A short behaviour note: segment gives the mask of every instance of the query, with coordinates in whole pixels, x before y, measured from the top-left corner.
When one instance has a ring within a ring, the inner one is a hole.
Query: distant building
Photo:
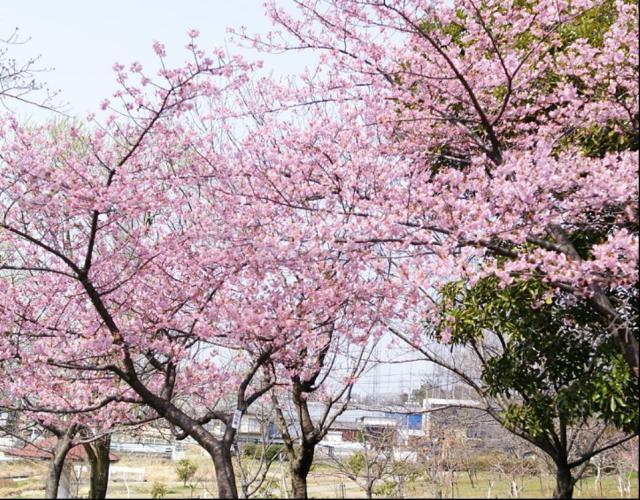
[[[439,398],[428,398],[423,401],[424,410],[432,410],[425,414],[424,427],[424,436],[432,440],[442,439],[445,434],[457,433],[465,437],[466,446],[476,449],[505,449],[505,437],[509,433],[498,422],[484,411],[479,401]]]
[[[253,442],[257,443],[266,440],[270,442],[281,441],[281,436],[274,421],[265,417],[261,414],[249,411],[243,414],[240,420],[239,426],[237,431],[236,438],[239,442]],[[224,425],[217,420],[212,422],[209,428],[217,437],[221,437],[224,432]]]
[[[414,456],[431,452],[434,446],[442,436],[462,433],[468,446],[475,448],[500,448],[504,443],[504,430],[481,410],[478,401],[462,399],[426,398],[421,405],[408,403],[402,406],[392,405],[379,408],[358,407],[354,404],[337,417],[318,447],[322,451],[319,456],[347,455],[363,450],[362,439],[364,434],[371,444],[393,443],[394,453],[403,456]],[[176,460],[182,458],[187,445],[197,445],[191,437],[177,442],[168,428],[146,427],[135,435],[125,432],[113,434],[112,449],[122,453],[156,454]],[[240,420],[236,439],[239,444],[267,442],[273,444],[282,444],[282,439],[275,421],[270,417],[269,408],[256,407],[254,410],[243,414]],[[291,403],[282,410],[288,422],[290,435],[295,439],[299,438],[295,409]],[[311,419],[317,421],[325,414],[326,405],[321,402],[308,402]],[[221,437],[225,428],[222,423],[214,420],[206,426],[215,435]]]
[[[336,420],[325,436],[324,441],[331,443],[350,442],[358,442],[358,434],[360,430],[360,426],[357,422],[337,421]]]

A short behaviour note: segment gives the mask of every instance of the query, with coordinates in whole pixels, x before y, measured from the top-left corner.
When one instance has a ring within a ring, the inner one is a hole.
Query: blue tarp
[[[400,427],[415,430],[421,429],[422,425],[422,414],[410,414],[390,412],[385,412],[385,416],[391,418],[395,419]]]

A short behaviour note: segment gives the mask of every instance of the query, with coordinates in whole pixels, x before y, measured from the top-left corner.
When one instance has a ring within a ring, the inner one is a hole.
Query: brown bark
[[[217,439],[199,422],[183,412],[172,403],[151,392],[138,378],[134,370],[130,368],[125,376],[127,382],[145,401],[151,407],[169,422],[182,430],[184,434],[192,437],[198,444],[204,448],[212,459],[216,476],[218,491],[218,498],[226,498],[237,499],[238,495],[235,479],[235,475],[231,458],[231,445],[236,432],[227,424],[224,439]]]
[[[293,498],[308,499],[307,484],[307,479],[314,457],[315,448],[320,439],[319,434],[310,416],[306,400],[302,395],[301,385],[298,377],[293,377],[293,401],[296,408],[301,431],[300,445],[296,446],[288,430],[288,425],[275,395],[273,395],[272,399],[276,413],[276,422],[281,433],[288,458],[292,493]]]
[[[235,475],[232,462],[230,445],[224,443],[216,440],[209,448],[205,447],[212,459],[215,471],[219,498],[230,499],[234,499],[238,498],[237,485],[236,487]]]
[[[290,467],[292,494],[292,498],[300,498],[304,499],[308,498],[307,485],[307,478],[313,461],[316,443],[314,442],[306,442],[299,448],[295,458],[292,460],[290,456]]]
[[[373,499],[373,488],[374,484],[372,481],[368,481],[365,488],[366,497],[369,499]]]
[[[556,485],[553,498],[558,499],[572,499],[573,494],[574,482],[569,466],[565,463],[556,463]]]
[[[289,426],[276,396],[272,392],[272,400],[278,426],[289,461],[292,494],[294,498],[308,498],[307,479],[312,465],[317,444],[323,439],[335,418],[346,410],[346,404],[350,397],[352,385],[346,385],[337,398],[330,401],[324,415],[316,423],[312,420],[309,410],[307,400],[308,394],[312,393],[318,389],[317,380],[326,361],[326,357],[329,352],[333,330],[333,322],[329,321],[328,326],[329,339],[316,358],[318,368],[304,379],[299,375],[291,376],[291,398],[295,408],[296,418],[300,431],[299,444],[294,444],[294,440],[289,431]],[[329,416],[329,411],[338,400],[344,396],[345,400],[335,411],[332,417]],[[307,354],[303,351],[299,354],[302,359]],[[363,349],[360,355],[362,361]]]
[[[108,487],[109,469],[110,463],[109,456],[111,440],[111,436],[107,435],[98,439],[92,443],[88,443],[82,444],[85,450],[90,464],[90,489],[88,494],[88,498],[97,499],[105,499]]]
[[[60,434],[57,438],[56,445],[48,467],[45,485],[45,498],[54,499],[58,498],[58,492],[60,480],[64,465],[65,458],[72,446],[72,442],[76,432],[76,427],[72,425],[65,432]]]

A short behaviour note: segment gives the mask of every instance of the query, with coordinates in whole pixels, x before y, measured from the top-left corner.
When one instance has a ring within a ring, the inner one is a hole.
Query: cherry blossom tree
[[[368,365],[369,358],[376,341],[361,344],[353,342],[335,330],[335,321],[327,327],[326,336],[319,336],[320,342],[306,346],[280,366],[272,362],[270,375],[277,381],[271,395],[271,400],[275,413],[275,420],[281,434],[288,459],[292,495],[296,498],[308,498],[307,479],[313,463],[317,446],[325,437],[338,417],[346,410],[350,402],[353,387]],[[310,410],[310,401],[321,405],[322,409],[319,415],[314,415]],[[303,370],[299,369],[300,365],[304,366]]]
[[[468,287],[493,274],[504,288],[515,279],[538,278],[553,290],[589,303],[637,376],[639,350],[628,303],[637,282],[638,238],[638,77],[637,5],[614,0],[558,2],[459,2],[453,6],[422,0],[290,0],[296,15],[282,2],[268,1],[267,10],[282,32],[244,38],[263,50],[317,50],[323,64],[306,72],[294,83],[252,78],[253,65],[216,49],[207,54],[196,45],[197,30],[189,31],[188,60],[183,67],[169,68],[163,44],[153,44],[161,66],[153,78],[137,63],[114,66],[120,90],[101,104],[101,115],[68,125],[23,126],[10,116],[0,120],[0,212],[0,280],[0,362],[13,371],[12,396],[25,399],[18,383],[27,379],[37,398],[34,410],[70,408],[55,391],[71,372],[75,390],[73,413],[102,410],[123,404],[142,404],[172,425],[179,437],[192,436],[213,458],[220,497],[237,497],[231,452],[238,417],[279,380],[315,380],[329,330],[339,339],[359,345],[394,323],[408,324],[412,342],[419,343],[423,317],[437,318],[438,298],[431,293],[453,279],[465,279]],[[593,35],[584,28],[601,13],[604,20]],[[223,434],[215,435],[208,424],[219,421]]]
[[[467,276],[471,283],[493,273],[506,285],[515,277],[542,276],[547,283],[592,304],[630,366],[638,373],[638,341],[632,334],[624,300],[614,294],[637,284],[638,199],[638,43],[637,4],[622,1],[522,2],[479,2],[463,0],[452,5],[421,0],[321,0],[292,2],[268,2],[268,11],[279,31],[260,36],[238,31],[240,38],[263,50],[317,51],[322,64],[302,75],[300,84],[263,103],[263,110],[282,117],[269,119],[269,127],[287,131],[287,153],[299,157],[296,169],[271,169],[272,199],[314,210],[331,211],[339,221],[332,226],[346,244],[376,244],[390,254],[411,258],[410,279],[435,289],[452,278]],[[291,114],[302,107],[310,125],[302,133]],[[605,138],[611,147],[593,148]]]
[[[16,416],[10,433],[16,439],[27,444],[25,451],[29,453],[41,450],[44,456],[49,456],[48,470],[45,479],[45,493],[48,498],[57,498],[66,457],[73,447],[81,445],[86,448],[99,447],[115,429],[142,424],[157,419],[156,414],[145,410],[133,411],[129,403],[139,400],[131,395],[126,396],[126,391],[115,391],[113,383],[100,378],[91,376],[80,379],[73,372],[40,365],[35,370],[25,369],[13,360],[0,365],[2,377],[0,384],[0,407]],[[95,498],[104,498],[107,486],[109,450],[107,445],[106,456],[93,457],[106,461],[100,469],[94,461],[90,459],[92,485],[99,484],[103,487],[99,490],[93,489]],[[34,440],[34,430],[39,430],[35,435],[39,438],[44,434],[48,439]],[[100,477],[101,470],[105,472]]]
[[[264,196],[274,141],[263,127],[257,135],[241,130],[237,123],[250,113],[241,90],[252,67],[236,57],[227,62],[220,51],[209,57],[196,47],[194,30],[188,47],[192,60],[182,68],[170,69],[165,64],[165,48],[158,42],[154,46],[162,67],[155,80],[146,75],[139,64],[113,66],[121,89],[100,105],[106,115],[102,121],[90,116],[85,124],[56,124],[24,128],[12,116],[4,119],[1,193],[3,246],[0,268],[8,286],[0,293],[1,359],[12,371],[12,396],[23,399],[19,383],[33,370],[43,375],[30,380],[39,399],[33,410],[65,413],[55,398],[67,372],[95,384],[89,391],[78,381],[72,412],[105,409],[117,403],[145,405],[153,415],[166,419],[180,438],[191,436],[213,457],[220,497],[237,497],[231,453],[239,416],[276,383],[263,377],[265,366],[283,366],[290,378],[299,370],[315,370],[313,364],[296,362],[304,349],[327,342],[324,330],[328,324],[357,343],[365,343],[375,325],[378,335],[385,324],[379,319],[394,313],[394,289],[371,272],[374,260],[358,258],[364,254],[325,242],[333,215],[312,217],[295,205],[284,210]],[[207,425],[215,420],[222,426],[219,435]]]
[[[1,194],[3,247],[0,268],[7,286],[3,288],[0,307],[3,336],[0,351],[3,363],[15,362],[35,371],[48,367],[94,376],[95,390],[79,393],[74,405],[88,410],[87,402],[101,408],[116,400],[146,405],[181,431],[195,438],[211,454],[216,466],[220,496],[237,496],[229,449],[235,433],[229,413],[216,411],[215,404],[226,393],[237,392],[237,410],[242,411],[268,388],[251,386],[255,373],[272,348],[266,347],[253,359],[240,355],[229,371],[216,362],[217,348],[234,349],[245,332],[234,332],[234,338],[225,338],[205,312],[226,276],[245,266],[243,254],[227,254],[225,250],[241,248],[243,226],[234,219],[221,223],[234,209],[219,196],[197,196],[204,190],[202,164],[189,146],[194,134],[183,125],[185,113],[194,110],[197,98],[212,100],[244,83],[249,66],[237,58],[227,63],[219,51],[210,58],[194,46],[195,31],[189,44],[192,60],[184,68],[168,69],[164,63],[164,48],[158,43],[153,47],[163,63],[158,80],[152,81],[135,62],[128,73],[121,64],[113,65],[122,88],[114,94],[114,104],[106,101],[101,105],[108,114],[103,123],[92,121],[82,126],[54,126],[22,127],[12,116],[2,120],[3,144]],[[34,389],[43,406],[51,407],[55,389],[64,379],[51,377]],[[219,439],[204,427],[213,418],[223,421],[226,431]],[[123,383],[130,395],[109,394],[114,381],[118,392]],[[18,388],[25,374],[12,369]],[[220,101],[218,118],[227,111]],[[139,73],[139,85],[128,81]],[[197,140],[212,141],[205,134]]]

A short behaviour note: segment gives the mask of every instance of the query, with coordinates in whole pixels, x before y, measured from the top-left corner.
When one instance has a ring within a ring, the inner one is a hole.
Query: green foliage
[[[383,498],[387,498],[391,497],[395,494],[398,487],[398,482],[391,480],[386,480],[381,484],[374,487],[373,490],[374,495],[382,496]]]
[[[189,460],[187,459],[182,459],[178,461],[175,467],[176,473],[179,479],[183,482],[183,486],[186,486],[187,482],[191,480],[194,476],[197,470],[197,465]]]
[[[632,431],[638,427],[638,379],[633,375],[596,314],[589,305],[581,301],[575,302],[561,293],[549,289],[539,280],[518,281],[504,289],[494,276],[479,281],[472,289],[459,282],[450,284],[442,290],[444,319],[439,328],[450,328],[452,343],[468,345],[480,351],[487,334],[495,335],[497,345],[485,352],[482,379],[489,395],[509,397],[516,393],[523,402],[510,404],[504,416],[507,425],[513,428],[523,429],[535,437],[552,428],[554,420],[562,416],[568,424],[581,422],[590,417],[597,417],[627,431]]]
[[[394,466],[394,473],[399,477],[403,477],[406,484],[411,484],[419,480],[423,477],[424,471],[424,467],[418,463],[408,462],[397,462]]]
[[[263,444],[255,443],[248,443],[243,446],[242,455],[247,458],[258,460],[262,459],[263,455],[265,460],[269,462],[277,459],[280,454],[283,460],[288,460],[283,445],[268,444],[265,451]]]
[[[359,475],[365,468],[366,464],[366,458],[363,452],[356,452],[351,455],[346,462],[346,464],[350,471],[354,473],[355,475]]]
[[[595,47],[602,47],[604,36],[607,32],[615,20],[616,9],[614,0],[608,0],[599,5],[587,10],[571,22],[564,24],[559,31],[561,39],[565,46],[579,39],[584,39],[591,45]]]
[[[596,372],[589,382],[589,389],[576,394],[576,397],[590,397],[593,406],[607,421],[624,430],[631,431],[638,429],[638,380],[630,371],[628,365],[621,355],[615,349],[611,347],[611,363],[607,370]]]
[[[466,19],[465,14],[460,8],[455,11],[457,21],[453,21],[445,25],[441,25],[434,21],[426,19],[420,23],[419,28],[421,32],[428,36],[436,36],[437,39],[442,35],[448,36],[454,44],[461,48],[464,54],[464,44],[462,39],[466,32],[466,29],[464,23]]]
[[[153,482],[151,489],[151,498],[156,499],[163,499],[167,495],[169,491],[167,487],[164,483],[158,482]]]
[[[497,450],[492,450],[490,453],[485,451],[476,453],[470,453],[466,459],[465,464],[469,470],[472,470],[482,472],[487,472],[495,470],[498,467],[503,467],[514,462],[514,458],[506,454],[505,452]]]
[[[572,140],[578,144],[585,156],[602,158],[605,154],[629,150],[634,151],[638,151],[640,140],[637,133],[629,128],[622,128],[622,125],[611,121],[607,123],[576,130],[574,134],[568,136],[567,140]]]

